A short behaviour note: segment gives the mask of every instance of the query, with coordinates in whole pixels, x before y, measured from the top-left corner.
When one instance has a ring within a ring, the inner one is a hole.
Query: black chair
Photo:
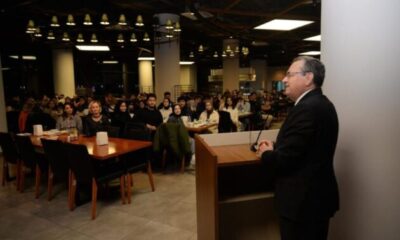
[[[106,183],[111,180],[116,178],[120,178],[120,187],[122,203],[125,204],[125,176],[126,172],[124,166],[119,162],[111,165],[107,165],[107,167],[101,167],[95,163],[90,157],[86,146],[77,144],[65,143],[64,145],[71,171],[72,171],[70,185],[69,203],[71,212],[75,207],[75,199],[77,183],[88,186],[91,186],[92,192],[92,206],[91,215],[92,219],[96,219],[96,208],[98,184],[102,183]]]
[[[128,176],[128,183],[130,186],[128,189],[128,203],[130,203],[131,189],[133,183],[131,174],[141,171],[147,167],[147,172],[152,191],[155,191],[154,181],[153,179],[151,163],[152,149],[151,147],[143,149],[121,156],[120,159],[124,162]],[[146,128],[144,124],[140,123],[127,123],[125,127],[124,134],[124,138],[135,140],[146,141],[152,141],[151,132]]]
[[[9,164],[15,164],[16,168],[16,176],[17,190],[19,190],[19,184],[20,176],[19,178],[20,167],[20,163],[17,149],[13,138],[11,134],[10,133],[0,132],[0,146],[2,150],[3,154],[3,171],[2,182],[2,186],[5,186],[6,181],[10,181],[9,172]]]
[[[225,111],[218,111],[219,115],[219,119],[218,130],[219,133],[232,132],[234,131],[235,127],[234,128],[235,124],[232,121],[231,117],[229,112]]]
[[[52,192],[54,179],[65,180],[67,179],[70,180],[68,176],[69,174],[69,166],[68,161],[67,154],[64,147],[62,142],[58,140],[51,140],[42,138],[41,140],[43,147],[44,152],[47,159],[49,163],[48,174],[48,201],[52,200]]]
[[[38,198],[39,196],[39,191],[41,175],[42,172],[46,172],[47,168],[47,163],[43,155],[36,152],[34,147],[29,136],[18,136],[17,134],[16,139],[16,144],[18,148],[21,162],[20,173],[19,172],[20,180],[20,184],[19,188],[20,192],[24,191],[25,178],[25,174],[24,170],[26,166],[35,172],[35,197]]]
[[[106,130],[109,138],[110,137],[116,138],[120,137],[120,127],[114,126],[110,126],[112,125],[108,126],[107,125]]]

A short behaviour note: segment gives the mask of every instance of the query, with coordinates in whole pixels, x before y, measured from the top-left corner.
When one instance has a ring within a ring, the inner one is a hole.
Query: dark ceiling
[[[37,51],[44,47],[74,46],[77,33],[82,32],[88,40],[92,33],[97,33],[100,42],[105,41],[112,49],[112,55],[119,57],[137,55],[140,48],[146,48],[152,50],[154,45],[153,41],[145,43],[139,40],[135,45],[129,42],[130,33],[137,31],[138,37],[146,31],[153,37],[154,14],[161,13],[174,13],[180,15],[180,22],[182,30],[180,35],[181,59],[188,59],[189,54],[192,50],[196,56],[196,61],[205,63],[219,61],[212,56],[216,50],[221,55],[222,40],[231,37],[239,39],[241,46],[249,47],[250,53],[245,59],[253,59],[258,58],[267,59],[269,65],[287,65],[298,53],[311,50],[319,50],[320,42],[303,41],[304,38],[320,34],[320,1],[290,0],[130,0],[83,0],[79,1],[51,0],[27,0],[23,1],[3,0],[0,4],[0,25],[1,39],[0,52],[8,54],[23,54],[30,51]],[[315,23],[290,31],[276,31],[254,30],[255,26],[276,18],[307,20],[311,20]],[[25,33],[27,24],[30,19],[35,20],[35,25],[40,27],[44,35],[41,39]],[[53,15],[57,16],[61,26],[54,30],[56,40],[48,41],[45,36],[50,28],[49,23]],[[137,14],[143,15],[145,25],[141,30],[134,26]],[[110,20],[110,26],[105,27],[99,24],[100,18],[103,13],[107,13]],[[88,12],[91,16],[94,23],[91,27],[82,26],[83,18]],[[68,13],[75,17],[76,26],[72,27],[65,25]],[[125,14],[128,24],[127,26],[118,26],[117,21],[120,14]],[[60,39],[64,31],[68,32],[71,37],[71,43],[63,43]],[[126,40],[124,44],[116,43],[116,36],[120,33],[124,34]],[[190,10],[198,20],[192,20],[180,14]],[[197,49],[200,44],[204,46],[205,50],[202,54],[198,54]],[[263,46],[253,46],[254,41]]]

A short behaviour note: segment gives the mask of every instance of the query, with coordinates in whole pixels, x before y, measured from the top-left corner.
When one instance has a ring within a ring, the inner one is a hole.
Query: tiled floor
[[[133,239],[137,240],[146,239],[160,239],[189,240],[196,239],[196,208],[195,179],[194,172],[181,173],[154,173],[156,188],[156,192],[151,192],[147,175],[142,173],[134,174],[134,188],[131,204],[122,205],[118,193],[113,197],[98,200],[97,217],[93,222],[90,218],[90,202],[78,207],[71,213],[67,207],[67,194],[66,189],[61,183],[55,187],[55,198],[48,203],[45,183],[42,184],[42,194],[38,200],[34,198],[32,182],[27,182],[28,187],[24,193],[17,193],[14,183],[9,183],[4,187],[0,187],[0,239],[4,240],[9,239],[72,239],[76,240],[81,239],[87,240],[92,239],[120,239],[124,240]]]

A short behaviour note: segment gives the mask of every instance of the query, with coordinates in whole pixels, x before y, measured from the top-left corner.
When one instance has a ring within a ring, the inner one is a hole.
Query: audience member
[[[102,110],[101,105],[99,101],[93,100],[93,101],[89,103],[89,113],[88,117],[85,118],[84,130],[84,134],[88,136],[92,136],[96,134],[99,131],[107,131],[107,126],[111,125],[110,124],[110,120],[107,116],[102,114]]]
[[[64,110],[63,114],[59,117],[56,124],[56,128],[59,130],[68,130],[72,128],[76,128],[80,134],[81,132],[82,134],[83,127],[82,123],[82,119],[76,114],[74,106],[70,103],[66,103],[65,105],[64,103]]]
[[[201,113],[199,120],[207,122],[211,124],[216,124],[215,126],[208,128],[209,132],[214,133],[218,133],[218,130],[219,116],[218,112],[214,110],[213,105],[211,101],[207,101],[205,104],[205,111]]]

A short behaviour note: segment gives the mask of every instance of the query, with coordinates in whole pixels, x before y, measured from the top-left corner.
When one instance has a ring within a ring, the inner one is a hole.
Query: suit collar
[[[303,96],[301,96],[301,98],[297,103],[296,101],[296,105],[297,105],[302,102],[306,99],[310,97],[318,95],[322,95],[322,89],[319,87],[316,88],[311,90],[312,91],[306,92],[307,93]]]

